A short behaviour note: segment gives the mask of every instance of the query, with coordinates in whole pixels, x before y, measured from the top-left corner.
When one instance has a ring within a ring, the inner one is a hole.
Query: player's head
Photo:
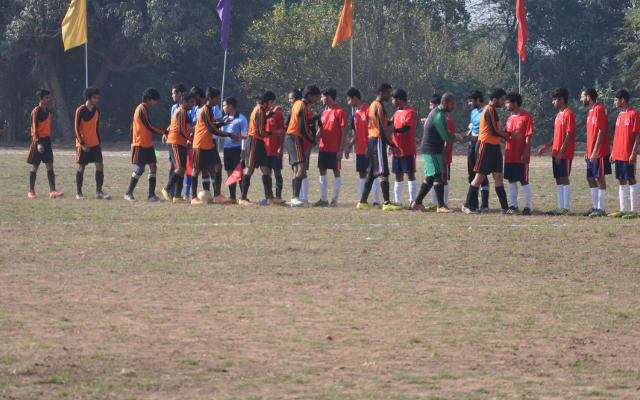
[[[224,112],[228,115],[234,116],[236,112],[237,106],[237,101],[234,97],[229,97],[223,99],[222,107]]]
[[[184,93],[181,98],[181,107],[185,109],[186,110],[190,110],[194,107],[196,100],[194,95],[190,93]]]
[[[161,97],[159,91],[154,88],[148,88],[144,90],[142,97],[142,102],[146,103],[149,107],[153,107]]]
[[[261,106],[267,109],[271,108],[276,98],[275,94],[273,92],[269,91],[264,91],[259,98],[258,101]]]
[[[186,92],[186,88],[185,88],[184,84],[180,83],[173,86],[172,87],[172,98],[174,102],[179,103],[180,103],[182,94]]]
[[[209,104],[209,106],[214,106],[218,105],[220,96],[220,89],[219,89],[212,87],[208,87],[206,93],[206,99]]]
[[[506,99],[506,92],[501,88],[494,88],[491,92],[489,97],[491,102],[493,103],[492,105],[497,108],[501,108],[503,106]]]
[[[83,93],[83,97],[85,100],[90,102],[93,106],[97,105],[99,97],[100,91],[96,86],[91,86],[87,88],[86,88]]]
[[[288,94],[288,99],[290,104],[294,104],[297,101],[302,99],[302,89],[292,89],[294,90],[290,90]]]
[[[406,91],[400,88],[393,90],[391,94],[392,99],[392,103],[397,107],[402,108],[406,105],[407,101],[407,95]]]
[[[442,110],[446,112],[452,112],[455,108],[455,103],[456,101],[454,95],[451,93],[447,92],[442,96],[440,105]]]
[[[198,86],[195,86],[191,88],[190,93],[195,97],[196,101],[197,104],[201,106],[205,101],[205,90]]]
[[[387,83],[382,83],[377,87],[376,92],[380,101],[384,102],[388,101],[391,97],[391,85]]]
[[[584,106],[589,106],[597,101],[598,95],[597,91],[594,88],[590,87],[585,89],[584,89],[582,93],[581,94],[581,100]]]
[[[512,91],[508,93],[507,92],[505,105],[508,111],[518,111],[522,105],[522,97],[518,92]]]
[[[630,99],[630,96],[628,92],[624,89],[620,89],[613,93],[615,107],[619,108],[627,107]]]
[[[477,90],[473,90],[469,92],[468,92],[466,96],[468,103],[469,106],[473,108],[479,108],[480,104],[484,103],[484,98],[482,92],[481,92]]]
[[[431,97],[430,102],[430,110],[432,110],[439,106],[441,103],[441,96],[437,94],[435,94]]]
[[[261,96],[265,93],[265,90],[260,90],[256,92],[253,97],[255,102],[256,102],[256,105],[260,105],[260,100]]]
[[[567,107],[569,97],[569,93],[567,89],[562,87],[559,87],[552,91],[551,95],[553,106],[559,109],[563,109]]]
[[[302,99],[306,101],[311,104],[315,103],[318,99],[318,97],[321,93],[319,89],[316,85],[310,84],[306,85],[302,92]]]
[[[361,104],[361,95],[360,91],[356,88],[352,87],[347,90],[345,96],[350,107],[358,108]]]
[[[45,89],[39,89],[36,93],[38,100],[43,106],[47,106],[49,105],[51,100],[50,91],[49,91]]]
[[[328,106],[332,106],[335,102],[335,100],[337,96],[337,90],[334,88],[330,87],[326,87],[321,90],[321,98],[322,104]]]

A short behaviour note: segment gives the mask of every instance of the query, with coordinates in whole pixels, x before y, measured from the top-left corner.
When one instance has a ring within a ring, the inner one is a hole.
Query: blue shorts
[[[527,182],[529,179],[529,164],[517,163],[504,163],[504,179],[508,180],[512,180],[518,182]]]
[[[337,152],[329,152],[319,151],[318,158],[318,169],[336,170],[341,168],[341,162],[337,160]]]
[[[277,156],[268,156],[268,160],[269,166],[272,170],[276,170],[278,171],[283,169],[283,163],[282,159]]]
[[[587,160],[587,179],[592,177],[596,178],[603,177],[606,175],[610,175],[612,172],[611,170],[610,155],[597,159],[596,164],[592,164],[590,160]]]
[[[367,173],[368,161],[365,154],[359,154],[357,155],[356,156],[356,171],[359,173]]]
[[[563,177],[569,177],[571,172],[572,160],[562,159],[560,164],[558,166],[555,162],[555,157],[551,157],[552,164],[553,168],[553,175],[555,179]]]
[[[636,164],[631,164],[627,161],[619,161],[615,160],[615,171],[616,179],[621,180],[634,180],[636,173]]]
[[[409,155],[411,156],[396,157],[392,157],[392,173],[416,173],[416,155]]]

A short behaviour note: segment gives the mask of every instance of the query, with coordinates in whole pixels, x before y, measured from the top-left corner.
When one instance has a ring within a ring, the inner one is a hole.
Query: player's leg
[[[157,179],[156,173],[157,171],[157,162],[149,163],[149,172],[148,176],[149,188],[147,202],[153,202],[164,201],[164,199],[160,200],[155,194]],[[151,151],[155,151],[152,148]]]
[[[403,165],[404,157],[392,156],[392,168],[391,172],[395,175],[394,192],[394,199],[395,204],[401,204],[403,195],[405,182],[404,181],[404,170]]]
[[[627,164],[625,170],[626,172],[630,195],[630,211],[623,216],[623,218],[628,219],[633,219],[638,218],[638,187],[636,177],[636,164]]]
[[[627,162],[619,161],[615,161],[615,170],[616,178],[619,183],[619,193],[620,211],[607,215],[610,217],[623,217],[630,212],[627,205],[627,197],[631,186],[635,184],[635,172],[633,166]],[[633,203],[631,208],[633,213]]]
[[[275,167],[280,167],[278,168],[274,168],[273,169],[274,165],[272,165],[272,169],[274,174],[276,191],[275,196],[278,199],[282,199],[283,182],[282,169],[282,159],[278,158]]]
[[[416,155],[411,156],[412,162],[410,168],[407,172],[408,185],[409,193],[409,206],[414,202],[417,195],[418,187],[416,177]]]
[[[251,182],[251,178],[254,172],[256,167],[260,167],[257,163],[256,147],[259,140],[249,136],[246,140],[245,145],[246,143],[246,170],[242,178],[241,197],[240,204],[245,205],[254,205],[248,199],[248,193],[250,186]]]
[[[35,163],[31,165],[30,169],[29,182],[29,186],[30,188],[28,193],[28,197],[34,199],[38,197],[35,194],[35,187],[37,172],[39,165]]]
[[[422,182],[420,190],[417,195],[415,200],[411,204],[412,209],[421,211],[425,212],[429,211],[423,206],[423,200],[432,189],[435,182],[435,176],[426,176],[423,182]],[[423,158],[424,157],[430,156],[423,154]]]
[[[76,147],[79,153],[77,163],[78,161],[78,166],[76,174],[76,183],[77,189],[76,200],[84,200],[85,198],[82,191],[83,183],[83,179],[86,166],[88,163],[88,159],[89,157],[88,152],[84,152],[81,147]]]
[[[519,189],[518,185],[518,181],[524,179],[523,174],[524,171],[521,170],[521,164],[517,163],[505,163],[504,168],[504,173],[503,178],[509,182],[509,203],[508,214],[514,214],[519,213],[517,198]]]
[[[331,207],[338,207],[338,199],[341,187],[341,170],[340,172],[341,165],[340,161],[336,160],[335,167],[333,170],[334,178],[333,195],[332,200],[330,204]]]
[[[468,145],[468,149],[467,160],[468,177],[469,185],[475,179],[476,173],[474,170],[476,163],[476,149],[479,143],[475,146]],[[470,207],[471,207],[476,211],[479,207],[479,201],[477,197],[472,200]]]
[[[444,204],[446,208],[448,208],[449,190],[449,186],[448,182],[450,181],[450,164],[445,164],[445,171],[442,176],[442,177],[444,184]]]
[[[522,188],[524,203],[524,207],[522,212],[519,213],[522,215],[530,215],[532,207],[531,205],[532,193],[531,185],[529,183],[529,164],[525,164],[524,167],[525,169],[524,180],[520,182]]]
[[[318,158],[319,174],[319,184],[321,199],[317,202],[312,205],[314,207],[324,207],[329,205],[328,200],[328,183],[327,168],[320,168],[320,165],[324,165],[325,159],[327,153],[323,152],[319,152]]]
[[[145,163],[138,164],[139,161],[138,154],[140,147],[135,147],[133,153],[133,160],[136,167],[132,174],[128,188],[124,196],[125,200],[133,202],[137,201],[133,195],[133,193],[142,175],[145,171]]]
[[[102,200],[100,199],[109,200],[112,198],[103,191],[104,177],[104,170],[103,157],[100,145],[95,146],[90,148],[92,161],[94,162],[96,169],[95,176],[96,188],[95,199]]]

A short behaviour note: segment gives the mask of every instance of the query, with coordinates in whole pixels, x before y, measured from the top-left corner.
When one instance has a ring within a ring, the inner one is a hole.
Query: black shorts
[[[102,163],[103,159],[100,145],[90,147],[88,152],[83,151],[81,147],[77,147],[77,152],[76,163],[86,166],[90,163]]]
[[[38,166],[42,163],[48,164],[54,162],[54,160],[50,137],[45,137],[40,139],[36,142],[32,140],[28,156],[27,163]],[[43,153],[38,152],[37,148],[37,144],[41,144],[44,148]]]
[[[488,176],[493,173],[503,173],[503,159],[500,145],[490,144],[482,142],[478,142],[478,150],[476,164],[474,170],[477,173]]]
[[[307,164],[306,154],[304,148],[304,138],[290,134],[286,135],[285,142],[285,148],[289,155],[289,164],[292,166],[302,163]]]
[[[477,156],[477,152],[478,146],[473,146],[469,145],[468,148],[467,162],[468,166],[469,183],[471,183],[475,177],[476,173],[474,170],[476,162]],[[489,187],[489,182],[486,176],[484,180],[480,185],[484,187]]]
[[[228,147],[230,148],[225,147],[223,156],[224,158],[224,167],[225,171],[233,171],[237,168],[238,164],[242,161],[243,163],[243,169],[244,167],[244,160],[241,161],[241,156],[242,150],[240,146],[236,147]]]
[[[387,154],[387,146],[381,138],[368,138],[368,145],[366,154],[368,162],[367,173],[373,176],[379,176],[388,177],[389,175],[388,159]]]
[[[368,164],[365,154],[357,154],[356,157],[356,171],[359,173],[366,173]]]
[[[245,143],[246,145],[245,157],[246,167],[248,168],[269,167],[269,162],[264,141],[251,136],[248,136]]]
[[[283,169],[283,164],[282,159],[277,156],[268,156],[269,164],[269,166],[272,170],[279,171]]]
[[[221,164],[220,157],[216,147],[210,149],[205,149],[193,148],[193,157],[192,168],[200,170],[200,171],[205,170],[209,167]]]
[[[171,143],[169,149],[170,160],[176,169],[186,169],[187,165],[187,148],[188,147],[173,143]]]
[[[132,153],[132,164],[139,165],[143,165],[153,164],[157,163],[157,158],[155,152],[155,150],[153,146],[150,147],[134,146]]]

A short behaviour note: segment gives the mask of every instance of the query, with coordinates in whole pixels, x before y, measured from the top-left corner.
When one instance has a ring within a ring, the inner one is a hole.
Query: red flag
[[[228,187],[242,180],[243,169],[242,166],[242,161],[240,161],[238,165],[234,171],[228,178],[225,183]]]
[[[353,30],[352,11],[353,13],[353,0],[345,0],[343,10],[341,16],[332,45],[332,47],[336,47],[336,45],[345,39],[352,36]]]
[[[517,0],[516,11],[516,17],[518,21],[518,38],[517,51],[521,58],[522,62],[526,62],[526,53],[525,42],[528,36],[528,29],[526,13],[524,2],[524,0]]]

